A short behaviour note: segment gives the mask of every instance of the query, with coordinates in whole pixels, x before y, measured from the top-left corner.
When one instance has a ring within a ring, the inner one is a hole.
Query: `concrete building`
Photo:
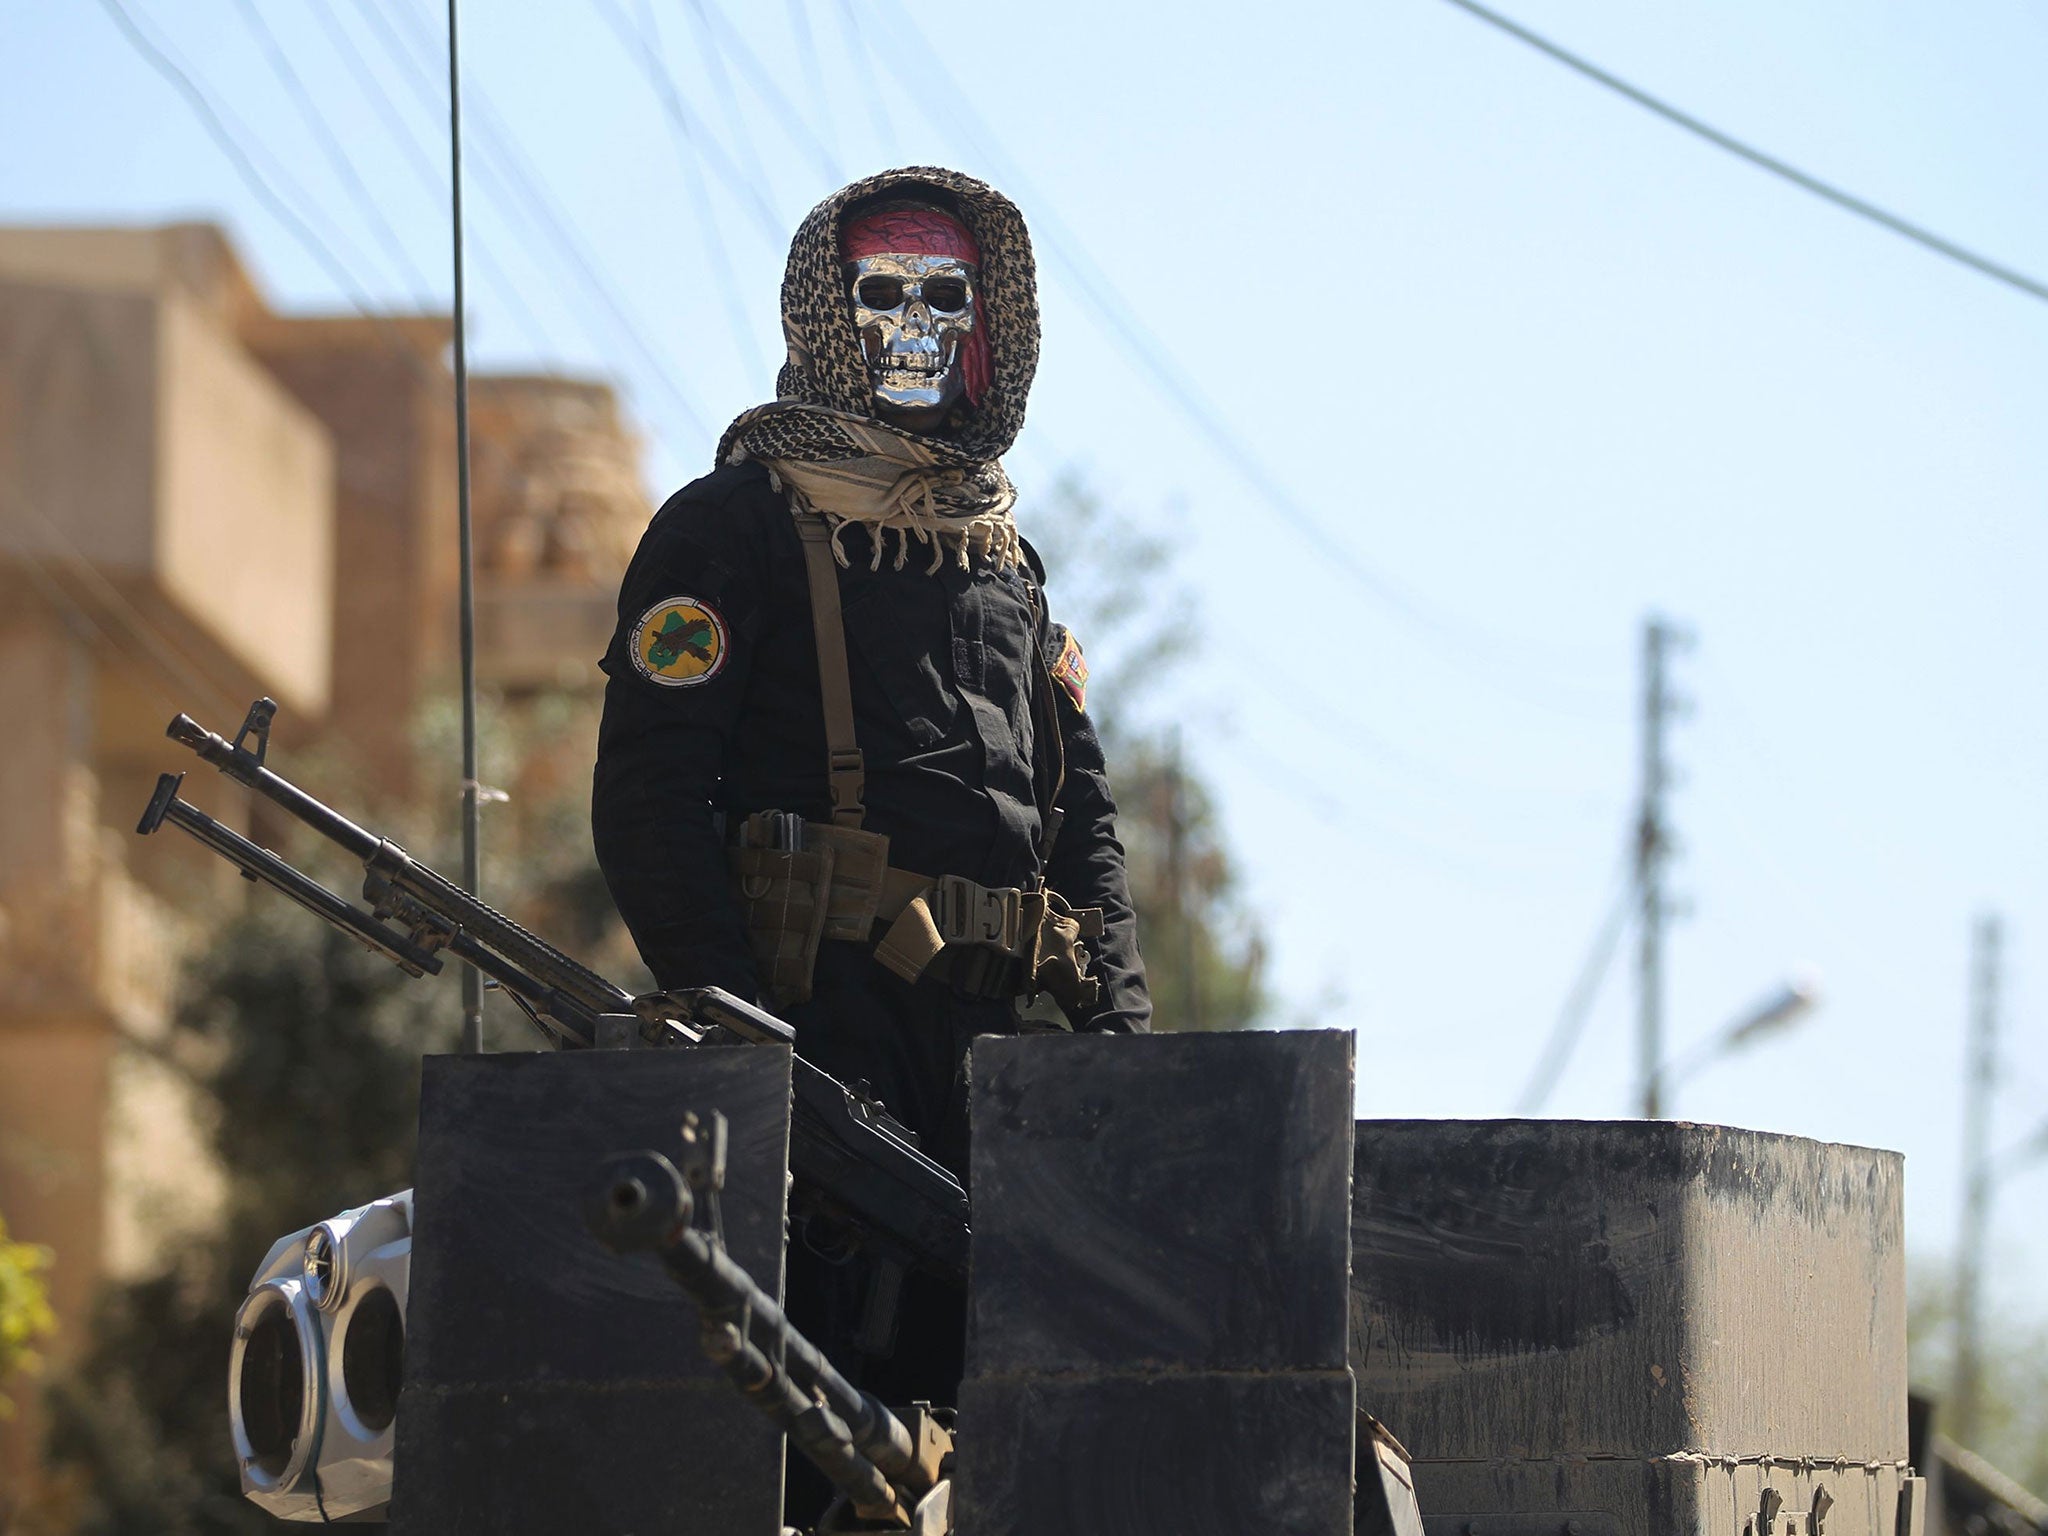
[[[239,889],[231,870],[172,841],[131,835],[156,773],[174,764],[163,726],[181,708],[228,730],[260,693],[280,700],[279,751],[324,738],[351,753],[368,780],[394,796],[420,790],[410,733],[421,701],[454,683],[457,561],[453,411],[445,316],[297,317],[273,313],[218,228],[193,224],[147,229],[0,229],[0,813],[0,1207],[15,1237],[54,1248],[55,1364],[75,1351],[98,1283],[147,1266],[162,1242],[206,1218],[207,1167],[175,1080],[152,1063],[195,912],[217,912]],[[607,386],[547,376],[473,380],[480,676],[507,689],[594,685],[620,573],[649,514],[632,440]],[[32,1382],[14,1384],[27,1412],[0,1428],[0,1487],[21,1485],[40,1429]],[[247,803],[213,774],[193,774],[185,794],[231,825],[247,824]]]

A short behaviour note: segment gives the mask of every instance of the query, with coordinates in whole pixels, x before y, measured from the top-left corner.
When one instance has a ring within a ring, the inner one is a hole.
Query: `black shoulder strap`
[[[1033,767],[1034,791],[1041,819],[1039,857],[1041,866],[1049,863],[1064,813],[1058,803],[1065,784],[1065,748],[1055,692],[1059,684],[1055,682],[1034,622],[1032,642],[1035,663],[1030,687],[1034,736]],[[1040,616],[1039,604],[1034,596],[1034,615]]]

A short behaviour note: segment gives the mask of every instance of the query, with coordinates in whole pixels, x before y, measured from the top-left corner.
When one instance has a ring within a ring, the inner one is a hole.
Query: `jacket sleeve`
[[[1075,686],[1062,660],[1072,645],[1071,658],[1078,662],[1079,652],[1062,626],[1049,624],[1045,640],[1047,663],[1054,675],[1053,700],[1065,747],[1065,780],[1058,802],[1063,815],[1047,866],[1047,884],[1075,907],[1100,907],[1104,916],[1104,933],[1088,942],[1092,971],[1102,986],[1097,1001],[1088,1009],[1070,1013],[1070,1021],[1077,1031],[1142,1032],[1151,1028],[1152,1008],[1136,934],[1136,918],[1127,880],[1124,851],[1115,831],[1116,810],[1099,739],[1085,712],[1085,670],[1080,674],[1084,686]]]
[[[754,1001],[759,991],[741,913],[730,891],[714,804],[731,736],[746,690],[761,619],[762,583],[727,498],[705,493],[700,482],[673,497],[652,522],[624,578],[618,603],[618,628],[601,666],[608,678],[593,781],[592,820],[596,856],[618,909],[659,987],[715,985]],[[675,645],[657,649],[644,635],[672,622],[680,627]]]

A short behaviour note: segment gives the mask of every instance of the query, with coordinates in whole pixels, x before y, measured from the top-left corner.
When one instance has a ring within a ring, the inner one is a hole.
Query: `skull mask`
[[[976,265],[957,256],[886,252],[864,256],[846,263],[853,316],[878,407],[885,415],[921,428],[937,424],[964,394],[967,382],[962,353],[977,325]]]

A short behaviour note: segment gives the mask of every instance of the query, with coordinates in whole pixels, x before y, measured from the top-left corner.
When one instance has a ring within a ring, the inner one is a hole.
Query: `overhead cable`
[[[879,78],[882,74],[862,28],[852,0],[838,0],[837,17],[846,43],[849,60],[855,63],[859,72],[869,78]],[[897,139],[893,120],[888,110],[884,91],[873,88],[856,92],[866,103],[877,145],[885,161],[894,158]],[[792,6],[801,6],[804,0],[791,0]]]
[[[584,291],[595,297],[629,350],[638,354],[650,375],[663,387],[688,425],[703,438],[716,439],[703,414],[671,368],[651,349],[649,327],[631,312],[596,267],[555,207],[552,197],[481,87],[472,81],[468,109],[477,142],[505,165],[501,171],[490,159],[478,159],[475,168],[503,194],[507,186],[518,196],[532,218],[570,265]],[[374,0],[361,7],[377,24],[388,48],[415,70],[423,68],[392,35]],[[397,10],[409,29],[416,29],[417,19],[401,4]],[[431,41],[423,43],[429,58],[436,50]],[[418,33],[413,30],[414,45],[423,45]],[[437,82],[427,84],[430,93],[439,89]]]
[[[314,0],[313,15],[398,147],[420,185],[437,206],[449,193],[447,179],[364,55],[336,15],[331,0]],[[475,248],[476,261],[490,280],[491,286],[513,313],[528,341],[543,355],[561,350],[552,333],[528,304],[522,287],[513,282],[497,262],[488,243]]]
[[[810,21],[807,0],[787,0],[787,9],[798,52],[807,90],[824,116],[826,140],[843,142],[837,130],[826,82]],[[835,159],[831,172],[833,181],[841,180]]]
[[[205,130],[264,208],[271,213],[342,289],[366,306],[369,300],[350,269],[323,238],[256,165],[244,143],[200,84],[141,28],[121,0],[99,0],[102,6],[134,49],[184,98]]]
[[[1700,138],[1851,213],[2034,298],[2048,302],[2048,284],[1978,254],[1916,224],[1853,195],[1721,131],[1599,67],[1473,0],[1446,1]]]
[[[733,278],[733,261],[715,205],[703,177],[697,138],[702,125],[693,121],[667,65],[665,45],[652,6],[640,0],[637,29],[616,0],[595,0],[597,8],[627,53],[639,67],[664,116],[701,239],[705,264],[716,281],[729,327],[740,354],[757,375],[765,371],[765,363]]]
[[[429,302],[430,285],[360,175],[353,160],[303,82],[255,0],[236,0],[236,7],[270,65],[350,197],[396,268],[411,282],[414,301],[424,306]]]
[[[781,238],[781,222],[760,189],[735,165],[709,129],[675,88],[662,62],[649,51],[645,38],[633,28],[618,0],[592,0],[595,7],[653,87],[665,113],[678,135],[690,144],[747,209],[757,225],[772,241]]]
[[[745,115],[726,65],[724,51],[700,0],[684,0],[691,22],[701,40],[701,56],[721,106],[739,156],[743,159],[751,183],[761,189],[771,206],[775,200],[774,186],[759,152],[755,134],[748,132]],[[638,0],[643,28],[659,38],[660,31],[652,0]]]
[[[336,283],[350,307],[377,330],[387,349],[420,379],[426,381],[433,365],[390,313],[377,306],[352,266],[308,223],[256,165],[245,142],[229,124],[226,115],[194,77],[134,23],[122,0],[100,0],[128,41],[154,69],[177,89],[239,176],[264,207],[279,219],[293,239]],[[503,449],[487,438],[480,441],[477,449],[503,463]]]
[[[807,150],[829,184],[836,185],[845,179],[837,154],[812,127],[807,116],[785,92],[717,6],[704,6],[701,0],[692,0],[707,23],[723,30],[726,44],[756,90],[773,110],[772,115],[790,136],[792,142]]]
[[[1583,1034],[1593,1005],[1626,925],[1637,893],[1632,881],[1624,879],[1567,995],[1542,1053],[1516,1105],[1517,1115],[1533,1115],[1541,1112]]]
[[[1169,404],[1194,428],[1199,438],[1326,563],[1419,631],[1434,637],[1445,651],[1475,664],[1485,650],[1489,666],[1510,650],[1525,656],[1527,644],[1489,633],[1439,607],[1404,582],[1364,559],[1307,507],[1175,361],[1110,278],[1063,225],[1051,200],[1039,194],[1008,155],[937,49],[931,49],[908,6],[897,0],[892,8],[906,34],[921,39],[938,67],[933,76],[939,91],[912,93],[912,100],[936,130],[963,132],[974,152],[1003,174],[1034,206],[1033,220],[1051,254],[1068,270],[1079,296]],[[1486,668],[1467,668],[1486,679]]]

